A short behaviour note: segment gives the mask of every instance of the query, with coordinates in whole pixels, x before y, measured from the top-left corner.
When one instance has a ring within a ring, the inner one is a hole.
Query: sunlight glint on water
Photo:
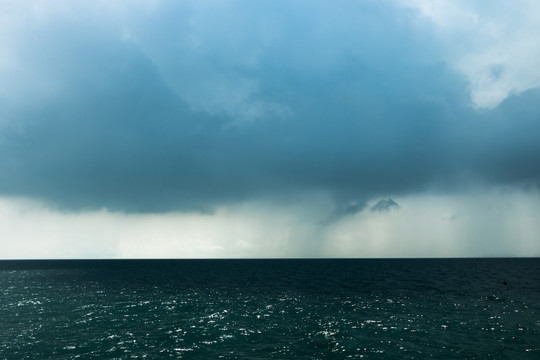
[[[1,262],[0,283],[3,292],[0,309],[3,330],[0,334],[0,357],[28,359],[47,358],[195,358],[252,359],[403,358],[407,359],[440,358],[506,358],[539,359],[540,349],[537,340],[540,336],[540,261],[536,259],[458,259],[452,260],[240,260],[13,262]]]

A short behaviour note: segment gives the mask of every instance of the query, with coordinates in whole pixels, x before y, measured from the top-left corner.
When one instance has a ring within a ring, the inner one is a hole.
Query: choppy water
[[[160,359],[174,358],[197,359],[426,359],[540,359],[540,259],[443,259],[437,260],[185,260],[0,262],[0,359],[92,359],[137,358]]]

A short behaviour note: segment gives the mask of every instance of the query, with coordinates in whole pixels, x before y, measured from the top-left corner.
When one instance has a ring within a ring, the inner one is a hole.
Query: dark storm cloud
[[[188,21],[184,13],[162,10],[160,20],[131,29],[140,41],[124,41],[101,32],[88,32],[88,26],[71,23],[56,25],[38,42],[29,43],[23,67],[36,77],[20,79],[18,97],[0,99],[0,194],[34,197],[71,210],[102,208],[129,211],[210,211],[219,204],[310,190],[325,190],[336,196],[336,208],[329,220],[363,210],[366,201],[383,196],[421,192],[426,190],[453,191],[472,183],[538,185],[540,177],[540,91],[532,90],[509,98],[494,110],[476,110],[470,105],[468,84],[437,56],[437,43],[387,8],[364,4],[352,17],[345,8],[323,16],[323,9],[308,6],[278,17],[275,9],[267,15],[248,7],[235,23],[215,17],[199,21],[216,21],[216,32],[194,34],[180,26]],[[230,96],[241,81],[256,84],[227,110],[204,109],[206,85],[209,99],[224,76],[231,81]],[[49,81],[53,90],[40,93],[29,89]],[[199,35],[197,47],[189,47],[190,35]],[[254,14],[264,21],[245,20]],[[251,108],[257,116],[245,119]],[[200,89],[189,100],[190,89]],[[257,61],[246,62],[251,53]],[[313,11],[308,17],[303,10]]]
[[[325,219],[318,222],[317,224],[322,225],[330,225],[344,218],[345,217],[354,215],[360,212],[365,209],[367,204],[363,202],[350,201],[345,203],[337,201],[336,200],[333,212],[331,213],[329,217]]]
[[[398,203],[396,203],[393,199],[389,198],[387,199],[383,199],[379,200],[379,201],[369,209],[373,212],[388,212],[392,210],[393,209],[398,209],[399,207]]]

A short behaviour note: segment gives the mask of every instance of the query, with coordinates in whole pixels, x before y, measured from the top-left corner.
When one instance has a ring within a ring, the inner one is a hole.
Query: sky
[[[540,2],[534,0],[498,1],[455,0],[231,1],[226,0],[12,1],[0,1],[0,259],[82,258],[427,257],[540,256]]]

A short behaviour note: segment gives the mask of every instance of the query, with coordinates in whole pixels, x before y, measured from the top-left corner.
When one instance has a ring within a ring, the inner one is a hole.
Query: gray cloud
[[[540,177],[540,90],[532,90],[510,97],[494,110],[476,110],[471,107],[467,82],[438,58],[438,43],[410,22],[400,20],[390,6],[359,5],[352,10],[332,7],[331,17],[322,8],[290,4],[291,11],[259,10],[245,6],[240,20],[214,13],[201,13],[172,4],[153,13],[160,21],[140,15],[127,17],[130,39],[123,40],[105,25],[94,33],[87,30],[97,20],[90,18],[80,23],[64,20],[43,27],[39,41],[29,42],[22,54],[24,73],[32,74],[11,85],[18,91],[0,98],[0,194],[33,197],[70,210],[102,208],[134,212],[211,211],[217,205],[263,197],[314,190],[328,191],[336,198],[336,208],[327,221],[358,212],[369,199],[434,190],[444,192],[457,191],[472,184],[510,184],[538,186]],[[225,8],[224,15],[231,15],[235,9]],[[211,32],[206,24],[219,28]]]
[[[452,214],[454,215],[442,217],[441,220],[444,221],[453,221],[459,218],[460,216],[457,214]]]
[[[380,200],[369,209],[373,212],[388,212],[394,209],[398,209],[399,207],[398,203],[393,200],[393,199],[389,198],[387,199],[382,199]]]
[[[318,222],[318,224],[323,226],[332,224],[340,220],[345,217],[354,215],[362,211],[366,208],[367,204],[363,202],[350,201],[345,203],[336,201],[334,209],[330,216],[324,220]]]

